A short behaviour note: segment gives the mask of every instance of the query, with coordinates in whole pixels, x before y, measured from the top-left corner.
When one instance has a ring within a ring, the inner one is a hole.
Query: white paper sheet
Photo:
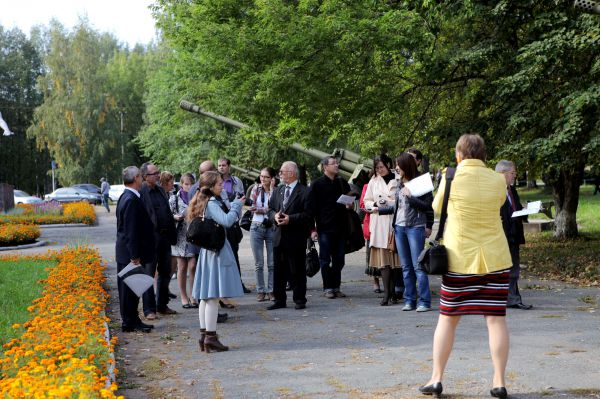
[[[129,276],[123,280],[125,284],[127,284],[132,291],[139,297],[154,284],[154,278],[146,274],[142,273],[137,273],[139,274],[134,274]]]
[[[404,184],[409,190],[412,196],[418,197],[433,191],[433,183],[431,177],[429,173],[425,173],[421,175]]]
[[[338,199],[336,202],[340,204],[347,205],[351,205],[354,203],[355,199],[355,197],[342,194]]]
[[[130,271],[134,269],[136,267],[141,267],[141,265],[136,265],[130,262],[129,264],[118,273],[118,277],[122,277]]]
[[[512,217],[518,217],[527,215],[532,214],[540,213],[540,211],[542,206],[541,201],[535,201],[528,203],[526,208],[522,209],[523,210],[513,212]]]

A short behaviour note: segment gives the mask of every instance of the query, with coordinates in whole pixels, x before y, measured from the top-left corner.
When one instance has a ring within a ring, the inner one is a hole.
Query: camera
[[[264,218],[262,222],[262,226],[266,228],[268,228],[272,227],[273,224],[271,220],[267,218]]]

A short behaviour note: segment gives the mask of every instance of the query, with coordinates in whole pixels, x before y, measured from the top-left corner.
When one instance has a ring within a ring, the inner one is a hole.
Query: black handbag
[[[247,210],[243,215],[241,219],[239,224],[241,228],[247,231],[249,231],[251,226],[253,214],[250,210]]]
[[[186,234],[186,240],[195,245],[213,251],[217,251],[223,248],[226,236],[225,228],[213,220],[203,216],[194,218],[189,224]]]
[[[313,277],[318,273],[320,269],[320,265],[318,253],[315,247],[314,241],[310,239],[307,240],[306,259],[306,273],[307,277]]]
[[[430,241],[428,246],[421,251],[417,261],[420,267],[429,275],[442,275],[448,273],[448,261],[446,247],[438,242],[443,235],[447,214],[447,208],[451,185],[455,172],[455,168],[447,168],[446,173],[446,181],[442,209],[439,226],[435,239]]]
[[[355,252],[361,249],[365,246],[365,242],[363,234],[362,226],[358,214],[354,210],[350,209],[345,209],[345,226],[343,227],[343,231],[345,234],[345,244],[344,246],[345,254]]]

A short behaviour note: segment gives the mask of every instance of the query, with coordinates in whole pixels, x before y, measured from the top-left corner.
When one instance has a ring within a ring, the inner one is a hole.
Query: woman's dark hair
[[[411,180],[416,177],[418,173],[417,170],[417,166],[415,158],[410,154],[405,152],[400,154],[396,159],[396,165],[404,172],[404,176],[407,180]]]
[[[266,167],[261,170],[266,171],[267,171],[271,178],[275,177],[277,173],[272,167]]]
[[[478,159],[485,162],[486,160],[486,152],[485,143],[483,139],[480,135],[476,134],[464,134],[458,139],[455,149],[456,153],[460,155],[462,159]]]
[[[393,162],[391,158],[384,153],[382,153],[382,154],[374,158],[373,159],[373,168],[374,174],[378,163],[380,162],[391,172],[393,168]]]

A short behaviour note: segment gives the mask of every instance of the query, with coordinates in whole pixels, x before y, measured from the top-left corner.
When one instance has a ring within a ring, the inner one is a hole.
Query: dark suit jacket
[[[275,227],[273,242],[274,247],[293,248],[306,248],[307,243],[306,240],[310,237],[310,232],[314,225],[313,218],[310,211],[309,196],[310,189],[298,182],[291,193],[286,207],[283,207],[283,202],[285,190],[285,185],[281,185],[275,189],[273,194],[269,202],[269,217]],[[275,213],[281,210],[289,216],[289,225],[277,226],[274,220]]]
[[[149,185],[144,182],[140,191],[142,201],[147,212],[153,224],[153,228],[155,233],[155,240],[157,244],[161,237],[158,231],[158,225],[157,216],[151,200],[149,196],[150,195],[149,191],[150,191]],[[175,222],[173,218],[168,225],[168,231],[166,235],[171,245],[176,245],[177,241],[177,232]],[[168,202],[168,197],[166,193],[163,188],[157,185],[157,189],[163,194],[164,200],[164,205],[169,212],[169,214],[171,213],[170,208]]]
[[[131,259],[140,258],[142,263],[147,263],[155,261],[155,242],[153,233],[154,229],[151,219],[146,211],[142,202],[134,193],[126,189],[118,200],[116,211],[117,221],[116,262],[124,264],[128,264]]]
[[[503,228],[509,244],[517,245],[525,243],[523,228],[523,221],[527,221],[527,217],[520,217],[512,218],[513,209],[508,199],[508,194],[505,202],[500,209],[500,213],[502,220]],[[510,189],[515,200],[516,204],[516,211],[523,209],[519,196],[515,187],[511,186]]]

